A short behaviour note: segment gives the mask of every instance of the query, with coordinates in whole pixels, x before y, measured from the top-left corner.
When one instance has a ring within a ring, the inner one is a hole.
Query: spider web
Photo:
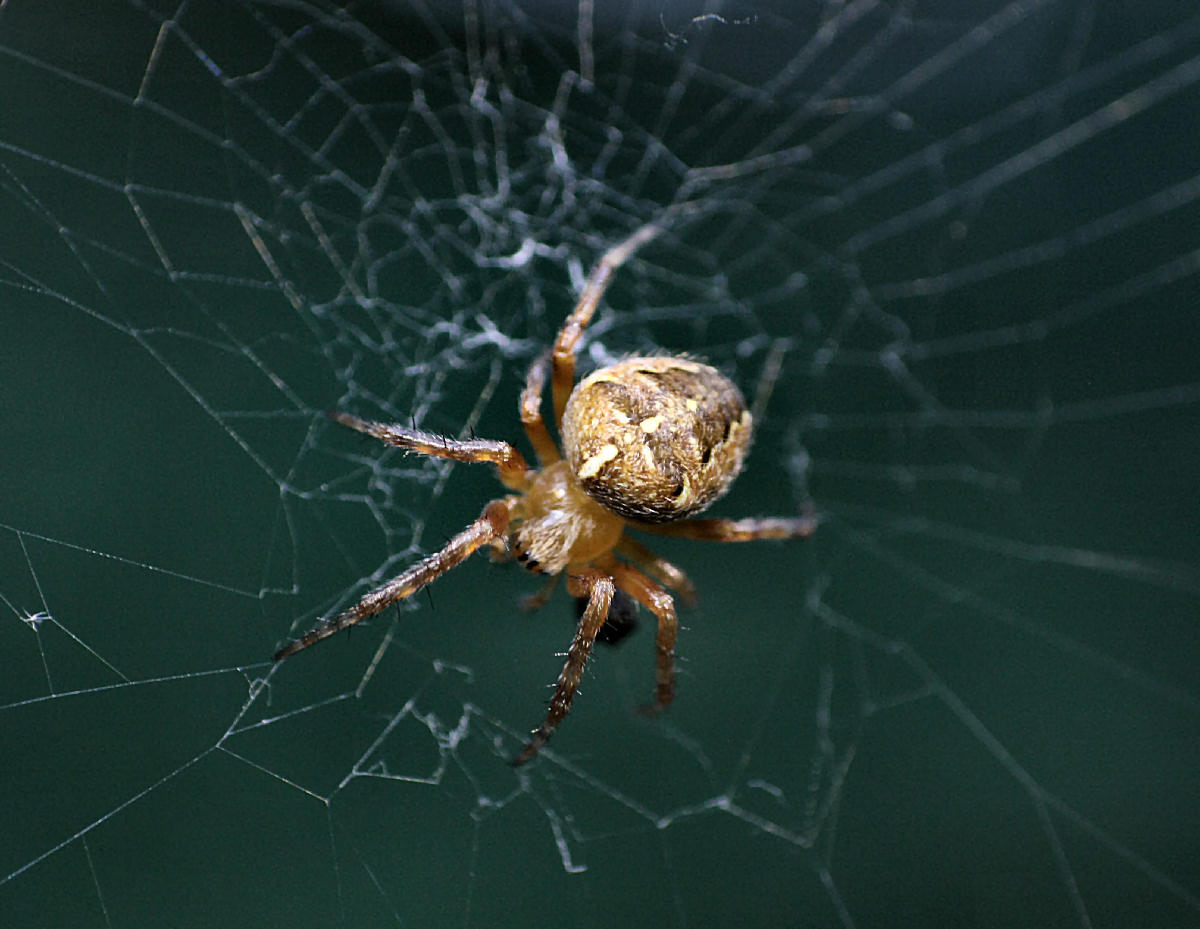
[[[43,4],[0,3],[0,272],[5,473],[0,510],[0,723],[3,727],[0,910],[11,925],[1062,925],[1196,925],[1200,920],[1195,773],[1200,762],[1197,353],[1200,20],[1185,4],[1149,2],[1124,13],[1092,0],[979,3],[480,3],[341,7],[305,2]],[[594,656],[573,713],[540,758],[518,771],[506,764],[540,717],[575,615],[562,592],[537,614],[517,608],[535,578],[477,557],[406,606],[274,668],[274,648],[447,539],[502,490],[487,470],[401,457],[328,422],[330,406],[447,433],[522,440],[515,407],[524,367],[552,337],[602,251],[650,221],[667,230],[620,271],[581,350],[581,368],[658,347],[709,358],[750,392],[780,362],[749,468],[717,515],[820,513],[821,529],[809,542],[726,547],[670,541],[655,546],[697,580],[702,600],[682,614],[679,696],[660,721],[634,712],[653,686],[649,630]]]

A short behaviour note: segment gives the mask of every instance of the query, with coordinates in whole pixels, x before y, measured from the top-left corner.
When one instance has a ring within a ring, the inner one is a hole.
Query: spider
[[[532,469],[513,444],[481,439],[458,440],[403,426],[365,420],[337,410],[329,414],[338,422],[407,451],[462,462],[488,462],[512,494],[488,503],[478,518],[439,550],[361,598],[360,602],[281,648],[273,658],[278,662],[412,595],[487,545],[500,558],[512,553],[526,570],[550,576],[541,590],[526,599],[527,607],[545,604],[561,574],[566,574],[568,593],[586,602],[545,718],[512,763],[520,766],[536,755],[568,713],[588,659],[618,590],[650,610],[657,619],[657,669],[653,713],[669,706],[675,691],[674,659],[678,624],[671,588],[690,603],[695,590],[684,572],[626,533],[630,529],[659,535],[726,542],[807,537],[816,529],[815,518],[689,519],[725,494],[742,467],[751,443],[752,417],[737,387],[711,366],[680,356],[635,357],[598,369],[575,385],[575,350],[616,269],[663,228],[651,222],[608,250],[590,273],[580,299],[558,333],[553,348],[531,363],[519,401],[520,418],[540,467]],[[563,447],[556,446],[540,410],[547,374],[551,379],[554,416]]]

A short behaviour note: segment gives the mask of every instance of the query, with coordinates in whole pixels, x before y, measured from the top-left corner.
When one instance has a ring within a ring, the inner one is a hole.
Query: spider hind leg
[[[522,765],[534,757],[550,737],[569,711],[579,685],[585,666],[598,634],[606,619],[615,589],[613,578],[602,571],[590,569],[584,573],[568,577],[568,591],[575,597],[587,592],[588,604],[578,626],[556,686],[545,721],[534,732],[525,747],[511,762],[514,767]]]
[[[607,616],[597,635],[597,642],[612,647],[619,645],[625,638],[637,629],[639,623],[637,602],[618,587],[614,592]],[[582,620],[589,602],[588,598],[580,597],[575,599],[576,617],[577,621]]]
[[[673,599],[669,593],[639,570],[625,563],[616,563],[613,568],[613,578],[618,587],[654,613],[658,621],[656,639],[656,686],[654,703],[642,708],[647,713],[656,714],[662,711],[672,702],[675,688],[675,646],[678,630],[678,623]]]

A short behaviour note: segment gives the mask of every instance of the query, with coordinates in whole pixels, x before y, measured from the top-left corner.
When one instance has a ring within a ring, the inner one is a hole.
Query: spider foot
[[[660,716],[666,708],[666,704],[662,704],[657,702],[653,702],[638,705],[637,710],[638,714],[647,719],[654,719]]]
[[[509,762],[512,767],[520,767],[533,758],[547,742],[553,732],[553,728],[548,730],[544,726],[535,730],[531,738],[519,754]]]
[[[552,575],[548,581],[537,591],[531,594],[526,594],[519,598],[519,607],[522,611],[527,612],[539,609],[545,605],[556,588],[559,580],[559,575]]]

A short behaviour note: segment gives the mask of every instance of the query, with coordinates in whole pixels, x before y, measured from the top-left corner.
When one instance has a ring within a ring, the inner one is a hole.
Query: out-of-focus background
[[[1200,18],[1182,3],[1012,2],[614,3],[30,2],[0,4],[0,431],[4,446],[0,507],[0,911],[11,926],[1195,926],[1200,920],[1198,480]],[[603,250],[649,221],[666,230],[620,271],[581,350],[581,371],[630,353],[666,349],[709,359],[755,395],[774,357],[782,362],[747,471],[714,515],[820,514],[820,531],[808,542],[727,546],[673,540],[655,545],[696,579],[701,601],[682,612],[678,700],[660,720],[637,714],[653,685],[652,623],[594,658],[572,715],[537,761],[516,771],[506,763],[541,717],[576,615],[562,591],[536,614],[518,608],[539,580],[481,555],[405,606],[274,668],[276,647],[439,545],[502,490],[488,470],[403,457],[328,421],[331,406],[452,434],[522,440],[515,404],[525,366],[548,343]]]

